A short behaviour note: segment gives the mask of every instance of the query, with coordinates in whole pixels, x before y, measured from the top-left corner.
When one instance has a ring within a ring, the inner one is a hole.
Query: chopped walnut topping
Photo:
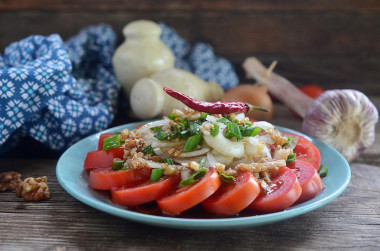
[[[263,163],[251,163],[249,164],[241,163],[236,166],[236,170],[247,170],[252,173],[256,173],[258,172],[270,170],[271,171],[278,171],[279,168],[282,167],[286,166],[286,161],[284,160],[274,160],[276,161],[271,161]]]
[[[276,129],[272,130],[270,130],[270,136],[271,138],[276,144],[281,146],[286,143],[288,139],[287,137],[282,135],[281,132]]]
[[[224,173],[225,171],[225,165],[220,163],[218,163],[215,165],[215,169],[219,172],[217,173]]]
[[[182,166],[189,168],[195,171],[198,171],[200,166],[199,163],[198,163],[195,161],[191,161],[187,163],[183,163]]]
[[[0,191],[3,191],[10,190],[12,191],[17,189],[19,183],[22,183],[21,177],[20,173],[10,171],[12,172],[6,172],[0,173]]]
[[[47,183],[47,178],[48,177],[45,176],[36,178],[30,177],[25,179],[21,184],[20,182],[16,192],[18,196],[23,198],[28,201],[36,201],[45,200],[50,198],[50,192]]]

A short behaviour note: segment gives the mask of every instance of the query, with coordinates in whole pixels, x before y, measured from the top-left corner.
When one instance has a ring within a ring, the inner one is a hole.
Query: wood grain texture
[[[351,163],[352,177],[350,185],[342,195],[326,206],[296,218],[273,224],[252,228],[217,231],[196,231],[167,229],[140,224],[118,218],[101,212],[89,207],[70,196],[60,187],[55,177],[55,168],[56,160],[41,159],[33,160],[7,159],[2,161],[2,170],[19,170],[24,177],[46,175],[51,192],[51,200],[37,203],[25,202],[10,192],[0,193],[1,206],[0,211],[0,250],[28,250],[32,249],[45,250],[78,250],[89,249],[102,250],[106,249],[121,250],[128,246],[128,250],[190,250],[196,247],[202,247],[202,250],[217,250],[222,247],[226,250],[251,250],[253,246],[258,249],[268,249],[282,247],[286,250],[323,249],[334,248],[358,250],[374,250],[380,246],[380,213],[379,208],[380,170],[377,166],[355,163]],[[221,244],[220,240],[228,240]]]

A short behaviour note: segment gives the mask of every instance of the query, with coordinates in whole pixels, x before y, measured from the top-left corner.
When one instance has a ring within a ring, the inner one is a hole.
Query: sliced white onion
[[[164,120],[160,120],[152,122],[146,124],[142,127],[140,128],[149,129],[153,127],[162,126],[167,126],[165,127],[169,126],[169,120],[167,119],[162,119]]]
[[[265,134],[267,135],[262,135],[258,137],[258,138],[264,142],[264,143],[268,144],[272,144],[276,143],[274,142],[269,134]]]
[[[238,113],[237,115],[236,113],[235,119],[239,120],[240,121],[244,119],[245,118],[245,114],[243,113]]]
[[[202,159],[206,157],[206,155],[200,155],[202,156],[197,156],[189,158],[182,158],[169,156],[172,158],[173,162],[178,163],[184,163],[188,162],[186,163],[193,161],[198,162]]]
[[[192,157],[196,156],[203,155],[210,151],[210,149],[208,148],[202,148],[202,149],[195,151],[187,152],[179,154],[178,157],[185,158]]]
[[[216,159],[214,157],[211,153],[207,153],[207,158],[206,165],[211,167],[215,168],[215,167],[217,163]]]
[[[219,118],[215,118],[217,117],[211,115],[207,115],[206,117],[206,121],[213,122],[211,123],[216,123],[218,119]]]
[[[223,164],[227,166],[228,165],[235,159],[231,156],[224,155],[218,152],[215,149],[211,151],[211,153],[214,157],[217,162]]]
[[[183,180],[187,179],[190,175],[190,169],[186,169],[182,171],[181,172],[181,180]]]
[[[162,149],[165,148],[171,148],[185,145],[186,141],[182,140],[183,141],[161,141],[156,139],[156,140],[151,143],[153,144],[151,144],[153,148],[158,148],[158,147]]]
[[[274,127],[271,123],[264,121],[256,121],[258,122],[254,122],[253,125],[255,127],[259,127],[264,130],[266,131],[271,130],[275,129],[274,128]]]
[[[232,156],[236,158],[239,158],[244,156],[244,142],[240,141],[238,142],[230,141],[229,139],[225,138],[223,134],[220,133],[214,137],[210,135],[203,135],[203,138],[207,144],[219,152],[225,155]]]
[[[164,153],[161,148],[154,148],[153,150],[156,155],[162,155]]]

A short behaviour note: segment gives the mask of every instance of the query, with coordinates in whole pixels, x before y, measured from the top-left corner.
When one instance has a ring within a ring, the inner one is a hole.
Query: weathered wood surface
[[[279,73],[293,80],[297,84],[316,83],[328,88],[345,88],[343,87],[362,89],[361,84],[369,84],[373,86],[372,91],[380,91],[376,87],[380,81],[380,34],[377,29],[380,25],[380,2],[375,0],[357,1],[300,1],[296,0],[286,1],[235,1],[225,0],[216,2],[212,1],[156,1],[152,0],[136,1],[113,0],[109,1],[90,1],[86,0],[70,1],[23,0],[16,1],[4,0],[0,2],[0,51],[13,42],[34,34],[46,35],[58,32],[64,40],[76,34],[82,27],[99,23],[107,23],[115,29],[120,43],[124,39],[121,33],[123,26],[136,19],[148,19],[164,22],[178,31],[180,35],[193,43],[200,41],[208,42],[213,46],[217,55],[223,56],[233,61],[242,76],[240,65],[247,56],[258,56],[267,63],[275,59],[279,61],[277,69]]]
[[[111,25],[117,32],[119,43],[123,40],[121,29],[130,21],[143,18],[164,22],[176,29],[179,34],[191,42],[204,41],[210,43],[218,55],[226,57],[233,62],[242,82],[253,81],[245,79],[240,65],[247,56],[257,56],[267,64],[274,60],[279,62],[276,71],[298,85],[311,83],[320,85],[326,89],[351,88],[363,91],[380,108],[380,17],[380,4],[379,0],[309,1],[259,1],[237,0],[203,1],[199,0],[185,1],[157,1],[153,0],[131,1],[113,0],[107,1],[71,0],[67,1],[29,0],[0,0],[0,55],[8,44],[34,34],[46,35],[58,32],[64,40],[76,34],[82,27],[103,22]],[[106,250],[191,250],[195,249],[210,250],[245,250],[260,249],[302,250],[327,249],[380,250],[380,125],[377,124],[375,144],[351,164],[352,178],[349,186],[341,196],[323,207],[293,219],[259,227],[232,230],[196,231],[167,229],[145,225],[114,217],[87,206],[69,195],[58,184],[55,174],[55,168],[59,155],[33,142],[26,141],[27,147],[17,148],[0,158],[0,172],[11,170],[21,172],[23,177],[47,175],[51,194],[51,200],[38,203],[25,202],[11,192],[0,192],[0,250]],[[294,118],[286,107],[276,102],[273,123],[300,131],[302,122]],[[132,121],[126,114],[119,113],[112,125],[114,126]]]
[[[376,128],[377,135],[375,145],[351,164],[352,178],[348,187],[341,196],[323,207],[293,219],[258,227],[230,230],[196,231],[167,229],[145,225],[122,219],[103,213],[84,204],[72,197],[61,188],[55,176],[55,167],[58,159],[35,159],[5,158],[0,160],[0,170],[5,171],[9,170],[18,171],[25,177],[47,175],[52,199],[39,203],[25,202],[12,192],[0,192],[0,250],[80,250],[87,249],[102,250],[106,249],[119,250],[125,249],[132,250],[192,250],[200,247],[204,250],[231,250],[274,249],[289,250],[340,249],[363,250],[376,250],[380,248],[380,134],[380,125]],[[273,123],[297,130],[301,128],[301,120],[294,119],[286,107],[276,103]],[[380,106],[380,98],[373,98],[373,103]]]

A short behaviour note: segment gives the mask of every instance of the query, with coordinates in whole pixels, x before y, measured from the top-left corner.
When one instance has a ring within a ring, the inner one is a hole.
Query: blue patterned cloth
[[[63,150],[85,136],[104,129],[109,125],[114,116],[114,111],[119,85],[114,75],[111,62],[115,47],[116,35],[110,27],[105,25],[96,25],[85,29],[65,43],[61,40],[60,36],[55,34],[46,37],[35,35],[11,44],[6,48],[3,56],[0,55],[0,151],[4,151],[18,143],[24,136],[28,135],[52,149],[57,150]]]
[[[3,56],[0,55],[0,152],[4,152],[20,142],[24,137],[29,136],[42,143],[50,149],[62,151],[83,137],[102,130],[109,126],[115,114],[115,108],[118,92],[120,87],[113,72],[112,59],[115,47],[116,37],[115,32],[108,25],[96,25],[84,29],[65,43],[61,39],[59,35],[42,36],[36,35],[28,37],[18,42],[13,43],[6,48]],[[176,58],[175,67],[183,69],[194,73],[205,80],[217,82],[226,90],[238,84],[238,79],[232,65],[226,59],[215,56],[211,46],[204,43],[198,43],[191,48],[188,42],[179,36],[175,31],[161,22],[163,42],[171,48]]]
[[[239,81],[233,66],[228,60],[215,55],[212,47],[206,43],[198,42],[191,48],[189,44],[186,40],[179,36],[177,32],[163,23],[159,23],[162,30],[161,40],[172,50],[176,58],[175,67],[183,69],[192,72],[201,78],[207,81],[212,81],[217,83],[222,86],[224,90],[227,90],[238,85]]]

